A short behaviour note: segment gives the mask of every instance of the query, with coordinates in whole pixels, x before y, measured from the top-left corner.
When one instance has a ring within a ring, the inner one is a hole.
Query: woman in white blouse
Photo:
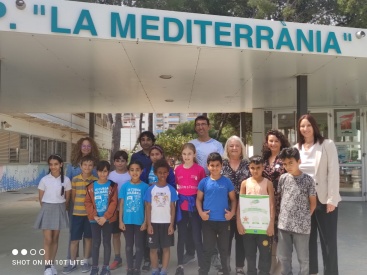
[[[339,167],[337,150],[334,142],[321,136],[316,120],[311,115],[308,114],[301,116],[298,122],[298,144],[295,146],[300,150],[301,162],[300,169],[314,178],[317,195],[317,206],[311,219],[311,229],[309,249],[310,261],[310,274],[318,274],[317,240],[317,232],[319,232],[321,247],[323,256],[324,272],[325,275],[338,275],[337,237],[338,204],[341,199],[339,192]]]

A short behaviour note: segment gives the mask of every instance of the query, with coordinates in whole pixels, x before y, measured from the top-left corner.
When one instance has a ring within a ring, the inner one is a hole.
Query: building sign
[[[142,41],[164,43],[173,43],[183,45],[189,45],[273,51],[337,55],[356,56],[367,56],[364,50],[366,43],[362,40],[356,39],[355,34],[358,29],[325,26],[274,21],[195,14],[114,6],[65,1],[47,0],[26,0],[26,7],[22,9],[17,8],[14,1],[0,1],[0,31],[9,31],[42,34],[62,35],[106,39]]]

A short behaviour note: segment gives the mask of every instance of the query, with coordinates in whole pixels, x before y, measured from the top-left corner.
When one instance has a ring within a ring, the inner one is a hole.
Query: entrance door
[[[337,148],[340,167],[339,171],[340,175],[340,193],[344,201],[357,201],[366,200],[367,184],[365,179],[367,178],[367,172],[364,165],[366,152],[362,149],[367,147],[367,135],[364,134],[367,127],[367,115],[361,116],[361,111],[358,109],[345,109],[327,110],[312,110],[310,112],[317,122],[322,136],[334,140]],[[297,128],[296,112],[291,111],[265,111],[265,131],[271,128],[281,130],[293,146],[297,141],[297,135],[296,126]]]
[[[365,200],[366,196],[365,194],[366,190],[364,161],[363,139],[365,136],[365,117],[361,115],[361,111],[358,109],[335,109],[333,112],[334,127],[333,132],[333,139],[337,148],[340,167],[340,193],[344,201],[358,201]]]
[[[296,121],[296,112],[292,112],[292,111],[287,112],[281,111],[283,112],[274,112],[273,115],[273,129],[277,129],[281,131],[292,145],[293,145],[297,142]]]

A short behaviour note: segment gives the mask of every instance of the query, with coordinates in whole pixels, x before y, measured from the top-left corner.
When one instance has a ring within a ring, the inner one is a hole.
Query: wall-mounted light
[[[16,0],[15,3],[17,8],[21,10],[24,10],[26,6],[26,4],[24,0]]]
[[[6,129],[12,127],[12,125],[6,121],[2,121],[1,123],[1,127],[2,129]]]
[[[366,36],[366,33],[363,31],[357,31],[359,32],[355,32],[357,33],[355,34],[357,39],[360,39]]]
[[[162,79],[171,79],[172,77],[172,75],[160,75],[159,77]]]

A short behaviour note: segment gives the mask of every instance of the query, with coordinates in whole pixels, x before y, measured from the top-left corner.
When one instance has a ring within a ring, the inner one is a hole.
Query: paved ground
[[[43,266],[38,263],[43,257],[38,254],[38,250],[42,248],[42,232],[32,228],[35,219],[40,207],[37,198],[38,194],[36,188],[29,188],[14,192],[0,193],[0,275],[10,275],[15,274],[30,275],[43,274]],[[361,202],[344,202],[340,204],[338,236],[339,252],[339,265],[340,275],[367,275],[367,203]],[[68,236],[68,231],[66,230],[61,233],[57,258],[60,262],[65,259]],[[175,248],[171,248],[171,259],[169,269],[169,274],[174,274],[177,261],[176,258]],[[197,262],[189,263],[185,268],[185,275],[197,274]],[[124,267],[111,272],[113,274],[125,274]],[[297,259],[294,256],[294,274],[298,273]],[[15,256],[11,253],[13,249],[17,249],[20,253]],[[27,249],[28,255],[21,255],[21,249]],[[82,275],[81,270],[77,270],[71,274]],[[56,267],[61,275],[62,265]],[[213,268],[210,274],[213,275],[217,273]],[[234,261],[232,258],[231,262],[232,270],[234,267]],[[321,258],[321,252],[318,257]]]

